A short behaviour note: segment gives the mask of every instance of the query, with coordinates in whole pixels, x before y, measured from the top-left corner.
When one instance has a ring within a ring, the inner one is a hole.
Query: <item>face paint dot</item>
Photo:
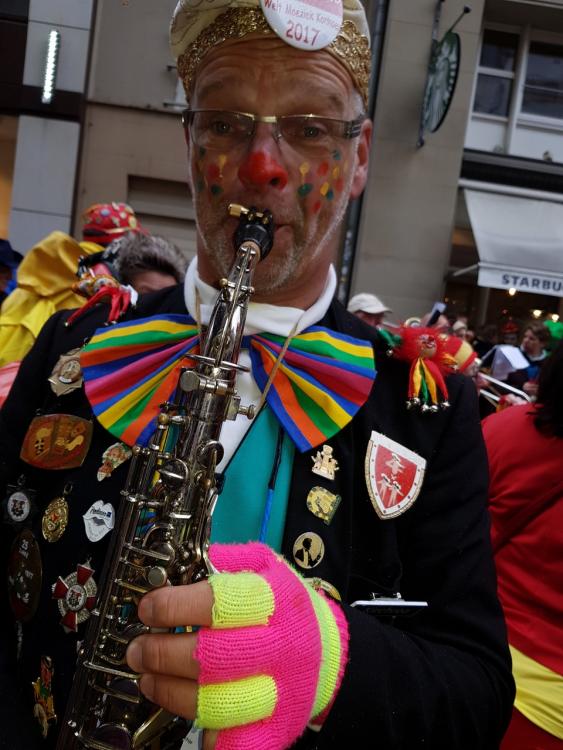
[[[313,184],[311,183],[305,183],[299,187],[297,191],[297,192],[300,197],[304,197],[310,193],[313,189]]]
[[[300,165],[299,170],[302,177],[303,177],[303,179],[310,170],[310,164],[307,162],[305,162]]]
[[[225,165],[227,161],[227,156],[224,154],[219,155],[219,156],[217,161],[220,172],[220,176],[222,179],[223,175],[222,172]]]
[[[327,174],[329,170],[329,164],[326,162],[322,162],[319,166],[317,170],[317,174],[320,176],[323,176]]]
[[[339,167],[335,167],[332,171],[332,175],[333,179],[337,179],[339,177],[340,173],[340,169]]]
[[[220,195],[223,191],[223,189],[220,185],[214,184],[210,187],[211,194],[215,196],[216,196]]]
[[[315,213],[319,212],[319,211],[321,207],[321,203],[320,201],[316,201],[313,206],[313,212]]]
[[[320,188],[320,192],[322,196],[326,196],[330,188],[330,184],[327,182],[325,182]]]
[[[326,198],[329,200],[332,200],[334,196],[334,193],[331,187],[326,194]]]
[[[333,160],[339,161],[341,159],[341,155],[340,151],[336,150],[332,153]]]
[[[220,170],[217,164],[210,164],[207,169],[207,177],[209,181],[213,181],[220,178]]]

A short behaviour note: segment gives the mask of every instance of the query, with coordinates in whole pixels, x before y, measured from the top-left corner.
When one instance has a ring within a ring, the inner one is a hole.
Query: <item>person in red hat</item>
[[[140,224],[133,209],[127,203],[116,202],[95,204],[89,207],[83,214],[83,240],[94,242],[105,247],[119,237],[130,232],[137,232],[146,233]]]

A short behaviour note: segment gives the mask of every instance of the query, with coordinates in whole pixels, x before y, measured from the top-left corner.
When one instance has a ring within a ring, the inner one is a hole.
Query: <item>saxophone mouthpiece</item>
[[[236,252],[244,243],[251,242],[256,244],[260,252],[260,260],[264,260],[270,251],[273,245],[274,231],[274,223],[272,213],[267,209],[260,211],[254,207],[247,208],[238,204],[229,204],[228,209],[229,215],[239,218],[239,224],[234,236],[234,242]]]

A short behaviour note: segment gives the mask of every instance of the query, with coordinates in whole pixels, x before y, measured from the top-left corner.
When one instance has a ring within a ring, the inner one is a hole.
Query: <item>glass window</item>
[[[519,34],[489,29],[484,31],[478,76],[473,111],[479,113],[504,117],[508,117],[513,86],[519,38]]]
[[[530,43],[522,107],[522,111],[524,112],[552,118],[563,119],[563,46],[533,41]]]
[[[508,116],[512,89],[512,79],[485,74],[479,74],[474,104],[474,111],[481,113],[506,117]]]
[[[489,29],[484,31],[483,42],[481,54],[480,66],[505,71],[514,71],[519,38],[517,34]]]

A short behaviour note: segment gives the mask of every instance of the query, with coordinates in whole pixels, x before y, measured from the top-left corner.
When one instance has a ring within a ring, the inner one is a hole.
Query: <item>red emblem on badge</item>
[[[368,491],[373,505],[379,517],[383,519],[393,518],[405,512],[415,501],[421,489],[425,471],[426,463],[425,459],[400,444],[373,430],[365,458],[365,472]]]
[[[58,599],[58,605],[62,618],[60,622],[66,632],[76,632],[79,624],[88,619],[96,601],[97,586],[93,578],[94,571],[89,564],[77,565],[76,572],[71,573],[65,578],[59,577],[53,588],[53,598]]]

